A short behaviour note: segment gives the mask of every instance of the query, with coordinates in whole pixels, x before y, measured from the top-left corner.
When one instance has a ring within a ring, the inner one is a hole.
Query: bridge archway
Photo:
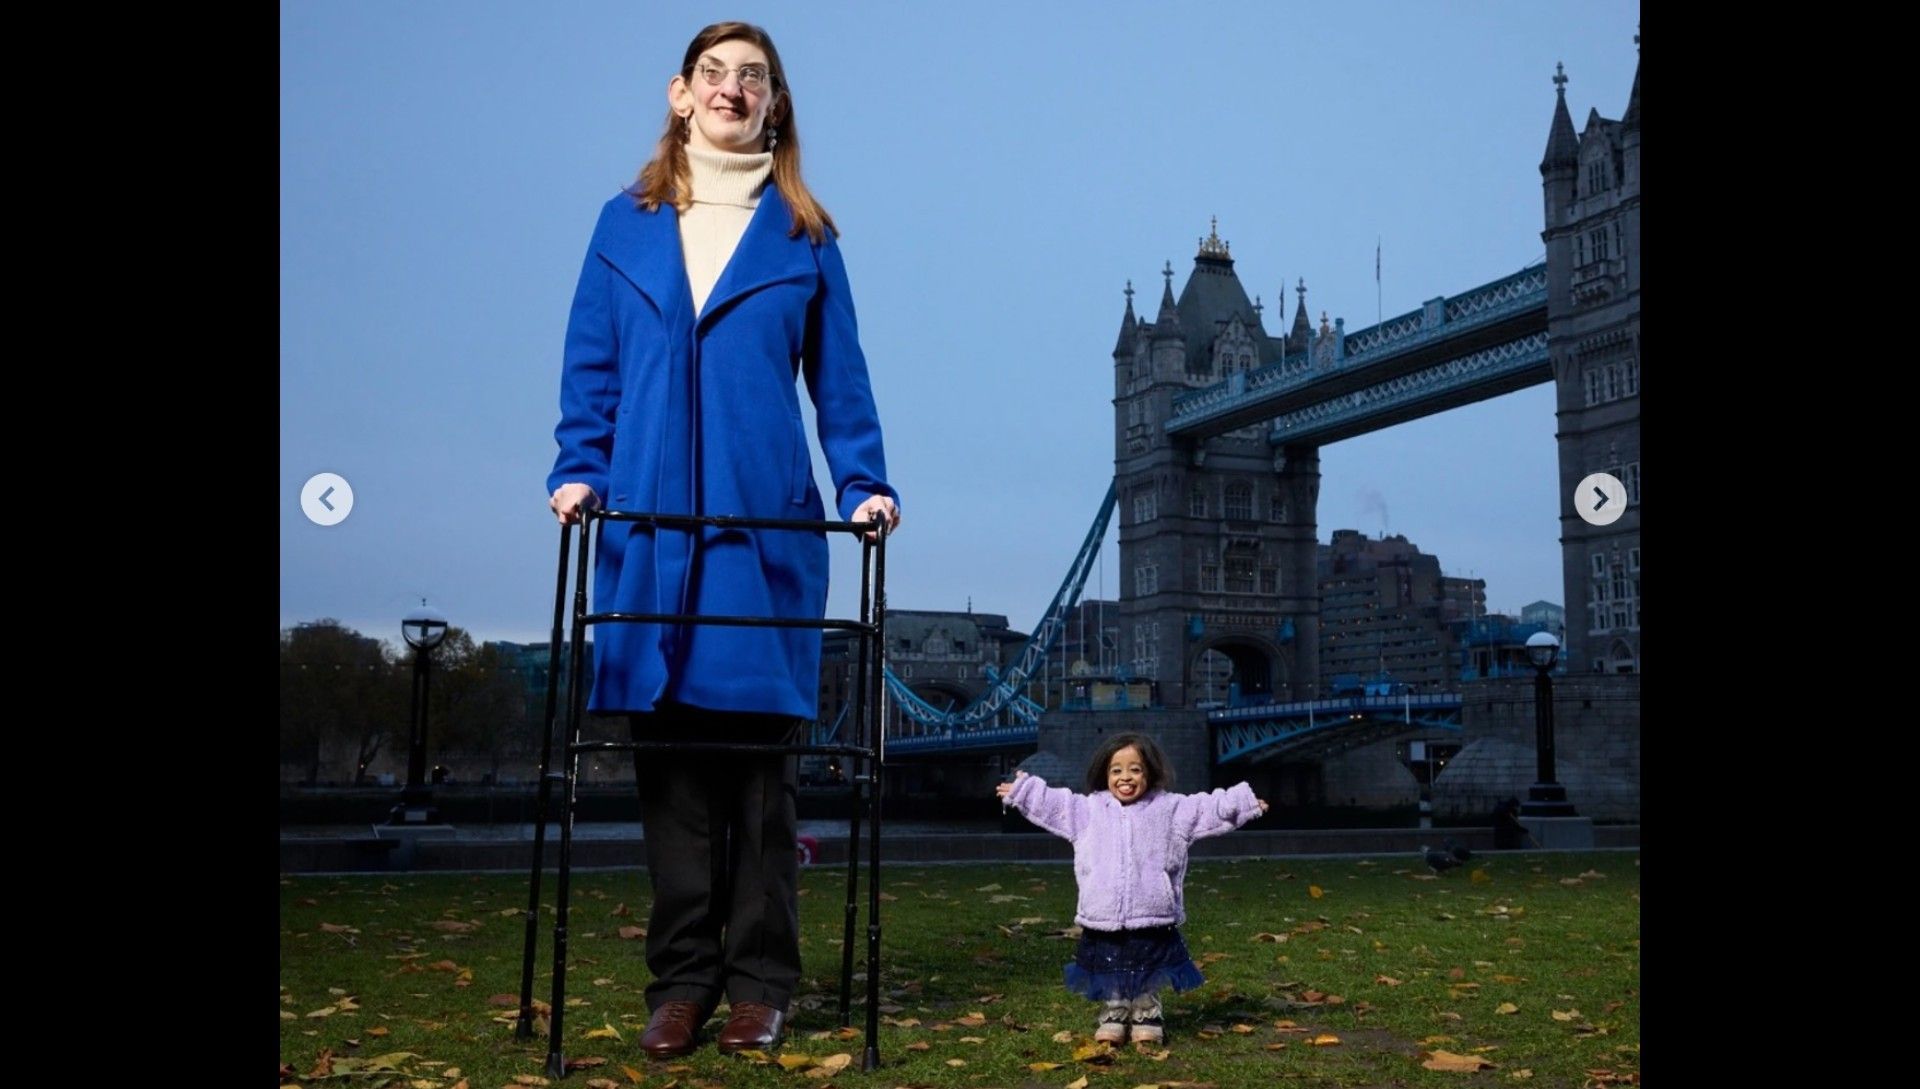
[[[1604,665],[1604,672],[1615,673],[1639,673],[1638,661],[1632,647],[1624,640],[1615,639],[1608,652],[1608,657]]]
[[[1237,698],[1241,702],[1287,699],[1291,680],[1287,657],[1271,641],[1250,635],[1231,635],[1202,641],[1187,658],[1185,685],[1189,706],[1218,704],[1223,706]]]

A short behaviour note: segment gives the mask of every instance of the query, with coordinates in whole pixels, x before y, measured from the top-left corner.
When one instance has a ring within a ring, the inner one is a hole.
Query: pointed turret
[[[1171,280],[1173,273],[1170,261],[1167,261],[1163,270],[1164,283],[1163,295],[1154,325],[1154,336],[1155,340],[1176,339],[1181,338],[1180,320],[1177,306],[1171,288]]]
[[[1627,108],[1622,120],[1623,128],[1629,132],[1639,132],[1640,125],[1639,65],[1636,61],[1636,69]],[[1639,43],[1639,35],[1635,34],[1636,48]]]
[[[1134,292],[1129,278],[1124,291],[1126,298],[1125,312],[1113,354],[1116,358],[1131,355],[1137,335],[1137,322],[1132,306],[1132,299]]]
[[[1551,124],[1549,140],[1540,169],[1543,176],[1561,167],[1570,172],[1577,169],[1578,139],[1572,124],[1565,98],[1565,86],[1568,81],[1562,64],[1556,64],[1556,73],[1553,80],[1557,88],[1557,97],[1555,114]]]
[[[1312,331],[1307,315],[1305,300],[1306,290],[1303,278],[1299,278],[1296,290],[1298,295],[1293,325],[1288,336],[1288,353],[1304,352],[1308,346]]]

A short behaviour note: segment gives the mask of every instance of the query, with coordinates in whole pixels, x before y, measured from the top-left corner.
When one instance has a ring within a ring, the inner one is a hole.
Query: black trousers
[[[653,749],[634,752],[647,864],[653,895],[645,955],[653,978],[645,990],[650,1011],[669,1001],[693,1001],[710,1013],[724,995],[730,1002],[755,1001],[786,1010],[800,973],[797,897],[796,816],[797,758],[726,753],[677,753]],[[719,712],[668,704],[653,713],[628,716],[634,741],[709,741],[794,743],[804,723],[789,716]]]

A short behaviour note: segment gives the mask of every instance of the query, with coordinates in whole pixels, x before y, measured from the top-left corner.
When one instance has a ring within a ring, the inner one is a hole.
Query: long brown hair
[[[806,187],[801,176],[801,152],[790,87],[774,43],[765,29],[745,22],[732,21],[713,24],[699,31],[687,48],[679,75],[690,82],[699,57],[713,46],[728,40],[742,40],[757,46],[768,56],[773,102],[769,107],[766,123],[778,126],[779,132],[770,178],[790,210],[793,222],[788,237],[797,236],[803,229],[817,246],[829,231],[840,234],[832,219]],[[691,172],[686,153],[687,124],[670,108],[654,157],[643,167],[631,192],[641,207],[654,212],[664,202],[684,213],[691,205]]]

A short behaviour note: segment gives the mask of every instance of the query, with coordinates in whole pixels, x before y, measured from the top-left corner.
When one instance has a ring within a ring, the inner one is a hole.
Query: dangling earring
[[[690,142],[691,115],[681,115],[682,127],[682,138],[683,142]]]
[[[778,130],[777,126],[769,126],[767,130],[767,139],[766,150],[771,153],[776,149],[778,142]]]

